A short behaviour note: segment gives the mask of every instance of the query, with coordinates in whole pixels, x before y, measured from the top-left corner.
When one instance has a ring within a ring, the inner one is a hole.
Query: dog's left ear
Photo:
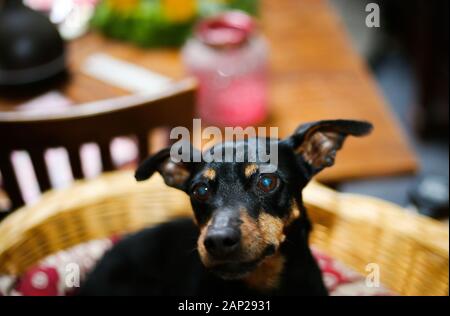
[[[135,177],[137,181],[144,181],[151,177],[155,172],[159,172],[167,185],[182,190],[186,190],[186,183],[190,176],[195,165],[195,161],[199,159],[200,152],[194,148],[189,144],[188,159],[184,161],[174,160],[171,156],[171,151],[177,151],[180,156],[183,149],[183,145],[176,147],[173,146],[162,150],[152,156],[148,157],[140,164],[135,173]]]
[[[363,136],[369,134],[373,128],[372,124],[363,121],[347,120],[324,120],[305,124],[298,127],[293,135],[282,142],[285,143],[293,149],[296,154],[300,155],[311,171],[311,176],[316,174],[326,167],[332,166],[334,164],[336,153],[342,146],[347,136]]]

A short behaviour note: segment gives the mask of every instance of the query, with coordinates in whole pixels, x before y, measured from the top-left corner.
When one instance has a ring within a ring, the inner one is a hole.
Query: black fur
[[[257,221],[261,212],[265,212],[276,218],[285,218],[291,213],[293,200],[300,210],[301,216],[285,227],[285,240],[277,249],[285,259],[284,268],[281,273],[279,285],[273,289],[261,292],[247,287],[241,279],[226,280],[208,270],[201,261],[197,249],[197,241],[199,237],[199,229],[191,219],[181,219],[144,230],[124,239],[105,255],[90,275],[80,291],[80,295],[254,295],[262,294],[279,295],[327,295],[320,271],[309,249],[308,240],[311,225],[302,202],[301,192],[313,175],[325,166],[311,166],[296,150],[318,132],[332,135],[330,142],[333,148],[328,147],[324,154],[329,155],[327,162],[334,162],[335,152],[341,147],[346,136],[350,135],[359,136],[369,133],[372,125],[364,122],[339,120],[316,122],[300,126],[291,137],[282,141],[270,140],[278,143],[278,168],[274,173],[279,180],[277,187],[270,192],[264,193],[257,186],[259,172],[249,178],[243,175],[246,163],[238,162],[231,163],[219,162],[171,162],[168,148],[144,161],[136,172],[136,180],[146,180],[156,171],[160,172],[168,185],[181,189],[190,195],[195,217],[198,224],[204,225],[218,213],[225,209],[233,216],[237,216],[238,210],[245,209],[249,216]],[[194,197],[193,189],[199,183],[205,183],[211,196],[206,200],[200,200]],[[213,169],[216,173],[215,179],[205,179],[204,173],[205,169]],[[234,148],[241,146],[249,146],[249,142],[241,141],[233,144]],[[241,221],[235,221],[233,225],[239,227]],[[268,245],[267,249],[274,250],[275,245]],[[217,150],[221,145],[216,145],[213,150]]]
[[[259,295],[263,294],[278,295],[327,295],[326,290],[321,279],[321,273],[315,262],[305,241],[300,222],[296,223],[287,236],[288,242],[284,244],[281,250],[289,259],[283,272],[282,282],[277,290],[265,293],[258,292],[247,288],[243,282],[238,280],[224,280],[205,269],[199,258],[196,248],[196,242],[198,235],[198,229],[191,219],[179,219],[155,227],[144,230],[126,238],[105,255],[82,287],[79,295],[229,295]]]

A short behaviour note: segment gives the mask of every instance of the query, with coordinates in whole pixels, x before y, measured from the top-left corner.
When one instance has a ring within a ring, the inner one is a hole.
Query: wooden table
[[[342,118],[364,119],[372,122],[375,126],[375,131],[370,137],[362,139],[349,139],[345,147],[338,156],[336,165],[320,174],[319,179],[328,182],[340,181],[344,179],[365,177],[390,175],[416,171],[417,161],[398,123],[388,108],[364,62],[353,49],[341,22],[330,6],[326,1],[312,0],[282,0],[278,1],[262,0],[261,27],[269,42],[271,51],[270,117],[266,125],[279,127],[280,137],[288,136],[301,122],[321,119]],[[185,76],[178,51],[167,49],[144,50],[125,43],[104,38],[100,35],[91,33],[69,44],[71,76],[60,88],[61,92],[77,103],[81,103],[129,94],[129,92],[106,84],[83,74],[79,71],[80,65],[87,56],[96,52],[104,52],[180,80]],[[11,100],[0,97],[0,110],[13,111],[13,105],[24,100],[17,99]]]

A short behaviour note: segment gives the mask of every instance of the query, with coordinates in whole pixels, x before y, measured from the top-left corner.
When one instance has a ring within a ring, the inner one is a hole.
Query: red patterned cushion
[[[49,296],[59,296],[72,295],[83,280],[88,272],[92,269],[95,264],[102,256],[119,238],[113,237],[108,239],[94,240],[57,253],[44,259],[36,265],[30,268],[21,277],[4,276],[0,276],[0,295]],[[368,287],[365,281],[365,277],[350,269],[338,261],[328,256],[314,248],[313,252],[323,273],[324,281],[329,291],[330,295],[341,296],[376,296],[391,295],[393,294],[383,287]]]

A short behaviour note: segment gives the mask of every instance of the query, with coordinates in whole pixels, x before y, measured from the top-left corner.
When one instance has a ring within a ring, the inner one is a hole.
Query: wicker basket
[[[397,293],[404,295],[448,295],[449,233],[447,226],[433,220],[411,214],[392,204],[369,197],[337,193],[316,183],[311,183],[304,192],[304,199],[314,224],[312,243],[318,248],[364,274],[369,263],[379,264],[381,283]],[[18,210],[0,224],[0,274],[20,274],[28,267],[49,254],[89,240],[132,231],[179,216],[191,215],[189,200],[183,193],[165,186],[159,175],[144,183],[136,183],[130,172],[117,172],[104,175],[95,180],[77,182],[72,188],[46,193],[38,204]]]

